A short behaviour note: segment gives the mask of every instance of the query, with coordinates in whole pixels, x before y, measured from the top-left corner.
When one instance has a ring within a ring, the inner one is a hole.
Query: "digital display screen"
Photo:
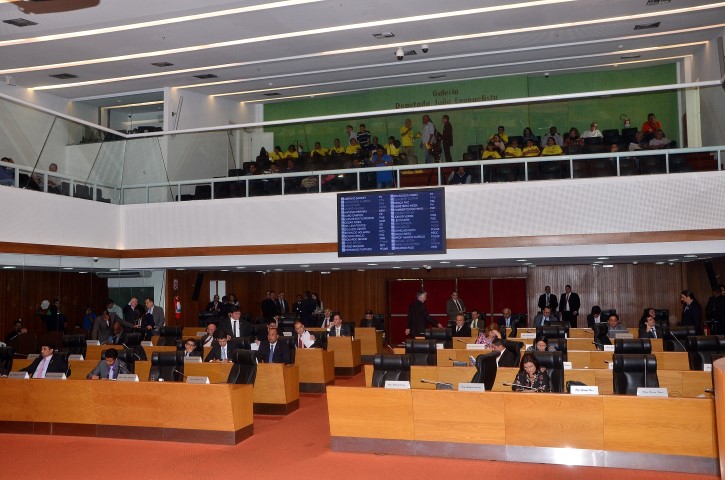
[[[446,254],[445,196],[443,187],[426,189],[344,193],[338,194],[338,256],[374,256],[430,254]]]

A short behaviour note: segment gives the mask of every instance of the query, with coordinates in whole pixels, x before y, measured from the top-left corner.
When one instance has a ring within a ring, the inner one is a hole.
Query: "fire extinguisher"
[[[175,318],[177,319],[181,319],[181,315],[182,309],[180,301],[178,295],[174,297],[175,311]]]
[[[624,123],[623,129],[624,128],[630,128],[631,126],[631,121],[629,117],[625,114],[621,114],[620,117],[620,121],[621,119]]]

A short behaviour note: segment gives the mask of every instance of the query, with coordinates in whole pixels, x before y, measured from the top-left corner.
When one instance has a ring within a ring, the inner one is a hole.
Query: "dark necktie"
[[[270,351],[269,356],[268,363],[273,363],[274,345],[272,344],[270,344]]]

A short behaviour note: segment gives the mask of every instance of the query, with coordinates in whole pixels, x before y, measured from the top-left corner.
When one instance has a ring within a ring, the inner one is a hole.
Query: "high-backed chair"
[[[236,384],[249,384],[253,385],[256,379],[257,366],[256,359],[256,353],[250,350],[238,349],[233,352],[231,359],[233,364],[227,379],[227,383]]]
[[[506,340],[502,343],[504,343],[504,347],[510,351],[515,355],[516,360],[515,367],[519,367],[520,360],[521,356],[521,350],[524,346],[524,343],[520,341]]]
[[[316,340],[316,344],[320,346],[324,349],[326,350],[327,349],[328,341],[328,332],[314,332],[314,335]]]
[[[410,381],[410,371],[411,361],[409,355],[376,354],[373,361],[373,368],[372,387],[384,387],[387,380],[396,381]]]
[[[348,325],[349,327],[351,336],[354,337],[355,335],[355,322],[342,322],[343,325]]]
[[[477,370],[470,383],[484,383],[486,391],[490,391],[493,387],[496,378],[498,366],[496,360],[499,354],[496,351],[476,356],[476,366]]]
[[[607,334],[608,332],[608,327],[607,323],[599,323],[594,326],[594,336],[593,340],[595,344],[597,350],[603,351],[605,345],[611,345],[612,343]]]
[[[85,358],[86,352],[86,340],[85,335],[79,334],[75,334],[73,335],[63,335],[61,342],[61,350],[66,351],[71,355],[83,355]]]
[[[251,350],[251,343],[254,341],[249,337],[241,337],[237,338],[233,338],[228,341],[228,345],[235,349]],[[285,337],[279,337],[282,338],[287,338]]]
[[[279,337],[278,341],[283,342],[287,344],[290,357],[290,364],[295,364],[296,351],[297,347],[294,336],[290,336],[288,337]]]
[[[12,369],[14,350],[14,348],[6,346],[7,347],[0,347],[0,367],[7,372],[10,372]]]
[[[157,352],[152,353],[151,365],[148,381],[158,381],[162,379],[165,381],[179,382],[183,381],[184,366],[183,357],[183,353],[178,351],[172,352]]]
[[[696,336],[696,330],[694,326],[679,326],[662,329],[663,351],[669,351],[682,352],[687,351],[687,338]]]
[[[712,354],[725,353],[725,346],[719,336],[690,336],[687,340],[687,346],[690,370],[703,370],[705,364],[712,364]]]
[[[181,326],[163,326],[158,328],[159,335],[158,346],[175,346],[182,336],[183,327]]]
[[[278,321],[278,327],[280,335],[284,332],[294,332],[294,323],[296,320],[294,317],[287,316],[281,317]]]
[[[405,353],[411,357],[411,365],[422,366],[433,366],[437,365],[436,340],[429,340],[407,339],[405,342]]]
[[[69,361],[69,353],[65,351],[59,351],[55,350],[53,354],[54,357],[61,358],[68,366],[68,368],[66,372],[66,377],[69,378],[71,377],[71,367]]]
[[[549,340],[549,348],[553,347],[557,352],[561,352],[563,356],[563,361],[568,361],[568,355],[567,340],[559,338],[560,339],[553,339]]]
[[[652,351],[652,347],[650,339],[614,339],[614,354],[650,354]]]
[[[443,343],[445,348],[452,348],[452,330],[448,328],[435,328],[431,329],[425,329],[425,340],[436,340],[436,343]]]
[[[536,327],[536,341],[543,337],[550,339],[567,338],[569,329],[567,326],[550,326],[540,326]]]
[[[657,375],[657,362],[655,355],[641,355],[613,354],[613,386],[614,394],[627,395],[636,395],[638,387],[648,387],[655,388],[659,387],[659,383]]]
[[[28,333],[18,335],[9,341],[7,344],[8,347],[14,347],[14,353],[25,355],[37,353],[38,349],[37,342],[37,335]]]
[[[143,339],[143,335],[140,333],[129,333],[126,337],[126,341],[125,346],[132,349],[135,355],[135,359],[139,361],[147,361],[147,356],[144,349],[140,344]]]
[[[135,373],[135,362],[136,358],[133,349],[126,348],[122,350],[117,349],[118,356],[118,360],[124,362],[126,365],[127,372],[123,371],[119,373]],[[104,359],[106,350],[102,350],[100,359]]]
[[[537,359],[541,366],[545,367],[549,376],[552,390],[555,393],[565,393],[564,378],[564,361],[563,352],[533,352],[533,354]]]

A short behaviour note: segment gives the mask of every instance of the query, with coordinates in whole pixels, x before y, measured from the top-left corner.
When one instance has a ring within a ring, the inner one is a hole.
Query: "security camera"
[[[93,261],[94,263],[99,261],[99,258],[97,257],[93,257]]]
[[[547,72],[544,74],[545,78],[549,78],[549,73]]]
[[[395,55],[397,59],[397,60],[402,61],[404,57],[404,52],[402,48],[400,46],[396,51]]]
[[[429,47],[428,44],[423,44],[421,47],[421,49],[423,53],[427,53],[429,51]]]

